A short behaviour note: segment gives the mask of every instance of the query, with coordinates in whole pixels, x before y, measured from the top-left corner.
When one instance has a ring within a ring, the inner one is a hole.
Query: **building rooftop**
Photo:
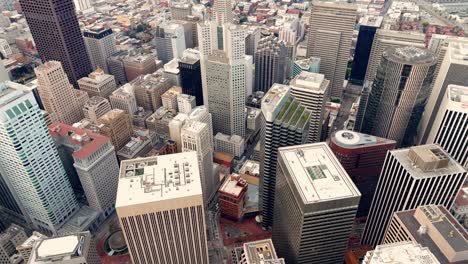
[[[466,109],[468,109],[468,87],[466,86],[462,86],[450,84],[449,86],[448,84],[448,97],[449,95],[451,101],[462,104],[460,106],[460,107]]]
[[[247,184],[246,180],[242,178],[237,174],[233,174],[233,175],[226,177],[226,179],[223,183],[219,189],[220,192],[223,192],[234,196],[237,197],[242,193],[242,191],[246,189],[247,185]]]
[[[450,58],[453,64],[454,63],[468,65],[468,43],[466,40],[462,41],[454,40],[449,43],[448,52],[450,54]]]
[[[191,49],[188,49],[184,50],[181,57],[179,61],[183,63],[189,64],[193,64],[199,61],[200,59],[200,54],[199,50]]]
[[[260,172],[260,166],[259,162],[251,160],[246,160],[242,166],[239,172],[241,174],[246,174],[250,175],[259,176]]]
[[[276,264],[285,263],[283,259],[278,259],[273,243],[271,239],[265,239],[267,240],[262,240],[244,243],[244,253],[248,264],[253,264],[261,263]]]
[[[431,252],[430,250],[412,242],[402,242],[400,243],[395,243],[382,245],[378,245],[375,250],[369,252],[365,259],[363,263],[368,264],[395,264],[400,263],[423,264],[440,264],[440,263]]]
[[[122,207],[145,203],[174,199],[202,194],[201,182],[198,165],[198,160],[196,152],[184,152],[182,153],[121,161],[120,176],[117,194],[116,207]]]
[[[48,237],[36,231],[33,231],[32,235],[25,240],[22,244],[16,247],[17,250],[19,250],[31,248],[33,247],[36,241],[41,240],[46,238]]]
[[[179,69],[179,59],[177,58],[171,59],[168,63],[164,64],[164,72],[174,74],[179,74],[180,70]]]
[[[336,144],[342,147],[347,148],[359,148],[372,145],[392,144],[396,144],[396,141],[388,139],[376,137],[376,136],[360,133],[349,130],[339,130],[333,134],[330,140]]]
[[[95,85],[100,84],[105,81],[112,80],[110,79],[115,77],[114,76],[107,74],[101,69],[98,69],[91,73],[90,73],[88,77],[84,77],[79,80],[80,83],[87,83]]]
[[[235,135],[228,135],[218,132],[215,136],[215,140],[219,140],[223,141],[228,142],[239,144],[242,144],[244,140],[241,136]]]
[[[311,57],[309,58],[300,60],[296,60],[295,63],[295,64],[299,65],[302,69],[310,69],[311,65],[315,64],[320,65],[320,63],[321,59],[318,57]]]
[[[86,252],[83,252],[83,248],[87,246],[86,244],[90,242],[91,236],[89,232],[83,232],[81,233],[73,234],[59,237],[47,238],[37,241],[34,246],[29,263],[45,264],[55,262],[60,263],[61,261],[70,260],[75,259],[73,258],[83,257]]]
[[[192,120],[188,120],[184,125],[182,129],[184,131],[185,131],[197,134],[201,132],[202,131],[206,128],[207,124],[204,123],[199,121]]]
[[[73,147],[74,151],[72,155],[73,157],[81,160],[86,158],[93,154],[98,150],[105,144],[109,142],[110,139],[106,137],[96,133],[92,133],[91,131],[68,125],[61,123],[55,122],[48,126],[49,132],[54,140],[66,145]]]
[[[286,103],[287,99],[291,97],[289,91],[290,91],[290,87],[286,85],[277,84],[275,83],[268,91],[263,97],[261,105],[261,108],[266,120],[271,121],[275,119],[281,107],[278,107]]]
[[[26,86],[9,81],[7,81],[3,83],[0,83],[0,107],[6,105],[11,102],[27,93],[28,93],[28,89]]]
[[[395,215],[405,227],[418,244],[429,249],[441,263],[466,263],[462,261],[468,261],[468,232],[458,222],[445,207],[433,205],[420,206],[414,210],[400,212],[396,212]],[[458,256],[459,260],[463,254],[462,260],[457,261],[452,261],[452,256]]]
[[[437,58],[432,52],[427,49],[424,49],[412,46],[407,46],[403,47],[389,47],[383,52],[383,56],[392,61],[399,63],[407,64],[412,65],[419,65],[423,64],[428,65],[433,65],[437,62]]]
[[[326,77],[322,74],[303,71],[293,79],[290,84],[294,90],[294,88],[301,88],[318,92],[320,92],[324,93],[328,87],[329,81],[324,78]]]
[[[366,15],[360,19],[359,24],[364,26],[380,28],[381,24],[382,24],[383,18],[382,16]]]
[[[292,179],[305,204],[341,199],[360,196],[360,193],[348,175],[326,143],[311,144],[281,148],[278,151],[278,155],[281,156]]]
[[[411,148],[391,150],[390,152],[409,173],[412,177],[420,178],[426,178],[443,175],[450,175],[465,172],[465,169],[449,156],[439,145],[433,144],[426,145],[416,146]]]

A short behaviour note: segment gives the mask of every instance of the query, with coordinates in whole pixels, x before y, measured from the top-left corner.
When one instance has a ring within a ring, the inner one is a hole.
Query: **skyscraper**
[[[207,205],[212,197],[216,193],[219,181],[215,181],[213,174],[213,150],[212,145],[210,142],[210,133],[208,125],[199,121],[189,120],[183,125],[181,132],[182,152],[189,152],[194,151],[196,152],[200,170],[200,177],[202,185],[204,203]]]
[[[116,50],[116,44],[115,37],[113,31],[109,28],[97,27],[93,27],[93,28],[86,30],[83,34],[86,47],[88,54],[90,58],[93,69],[102,69],[106,74],[110,73],[107,62],[107,59],[111,57]]]
[[[362,17],[359,22],[359,29],[352,68],[350,78],[351,81],[358,83],[363,83],[368,65],[374,39],[377,30],[381,25],[384,17],[378,16],[367,15],[369,16]]]
[[[125,84],[116,90],[109,96],[109,100],[111,105],[113,109],[119,109],[124,111],[131,117],[138,109],[136,98],[134,92],[134,88],[132,84]]]
[[[51,114],[54,114],[57,121],[70,125],[79,121],[82,119],[81,110],[76,97],[75,91],[69,81],[60,62],[58,61],[49,61],[35,68],[35,71],[38,82],[38,89],[40,97],[46,111]]]
[[[90,74],[86,77],[81,78],[78,82],[80,90],[84,91],[88,93],[89,97],[98,96],[108,99],[111,94],[117,89],[117,85],[114,76],[104,73],[103,69],[98,69]]]
[[[166,63],[170,61],[175,58],[179,58],[182,54],[182,53],[186,48],[184,29],[182,25],[170,22],[164,22],[157,26],[155,34],[155,42],[159,59]]]
[[[412,145],[416,135],[416,131],[430,93],[430,87],[433,77],[436,62],[436,58],[429,50],[412,47],[408,47],[398,48],[393,47],[386,49],[382,56],[382,61],[371,89],[365,112],[361,129],[361,132],[381,137],[396,140],[398,146],[405,145],[407,146]]]
[[[130,140],[132,136],[133,132],[133,128],[131,119],[129,115],[122,110],[118,109],[113,109],[107,113],[98,120],[99,124],[100,133],[105,136],[109,137],[116,150],[119,150],[127,144]]]
[[[320,73],[324,74],[326,79],[330,80],[330,95],[334,97],[340,97],[343,89],[343,83],[345,79],[347,65],[350,51],[352,34],[356,20],[357,11],[355,6],[348,4],[329,3],[319,2],[314,2],[311,8],[309,36],[307,48],[307,57],[319,57],[321,60],[320,69]]]
[[[289,77],[289,73],[287,71],[287,64],[291,64],[291,59],[287,55],[287,50],[284,42],[278,40],[274,35],[270,35],[261,39],[254,54],[255,64],[255,91],[261,91],[266,92],[271,87],[273,83],[282,83]]]
[[[332,134],[329,141],[329,146],[337,158],[358,188],[362,195],[357,216],[359,217],[368,215],[369,210],[383,165],[388,151],[394,149],[396,145],[396,141],[347,130],[339,130]]]
[[[436,116],[440,110],[441,104],[446,94],[448,85],[452,84],[455,85],[468,86],[468,75],[462,73],[468,72],[468,62],[465,58],[468,53],[468,41],[451,40],[445,53],[445,57],[440,65],[439,71],[437,74],[437,79],[434,80],[432,91],[428,100],[427,105],[421,119],[418,136],[418,143],[423,144],[427,141],[430,131],[434,123]]]
[[[290,82],[291,90],[291,94],[311,112],[309,135],[308,143],[313,143],[320,142],[321,138],[322,127],[324,116],[325,104],[328,100],[329,80],[325,79],[323,74],[306,72],[302,72]]]
[[[42,114],[32,94],[24,86],[10,82],[0,85],[0,114],[1,118],[0,125],[0,165],[3,177],[9,184],[18,198],[19,203],[23,206],[25,214],[35,228],[49,234],[56,234],[58,229],[68,220],[79,207],[53,141],[49,134]]]
[[[199,46],[200,54],[200,61],[202,81],[202,85],[203,101],[204,105],[208,107],[208,97],[207,74],[207,65],[208,56],[212,54],[213,50],[218,49],[218,42],[216,22],[214,21],[205,21],[197,23],[197,30]]]
[[[161,96],[172,87],[172,83],[170,79],[164,76],[162,72],[158,71],[152,74],[142,75],[133,80],[131,84],[133,87],[136,100],[138,106],[142,107],[146,110],[154,112],[162,106],[162,101]]]
[[[403,242],[380,245],[378,246],[373,251],[368,251],[363,260],[362,264],[379,264],[383,261],[391,261],[395,263],[403,263],[426,264],[441,264],[429,249],[418,244],[413,242]]]
[[[215,0],[214,2],[214,6],[215,18],[218,25],[221,26],[227,23],[231,23],[235,20],[233,20],[233,16],[232,5],[231,0]]]
[[[465,169],[455,161],[438,145],[422,145],[406,149],[392,150],[388,152],[379,180],[372,203],[364,232],[362,238],[361,244],[366,244],[374,247],[381,243],[392,216],[394,212],[414,209],[421,205],[427,205],[431,204],[442,205],[450,209],[458,192],[466,178],[467,173]]]
[[[388,48],[393,47],[403,47],[412,46],[420,48],[425,48],[425,35],[421,33],[409,31],[396,31],[392,30],[378,29],[375,33],[368,61],[365,78],[366,81],[373,81],[376,75],[381,62],[383,52]]]
[[[435,143],[440,145],[445,150],[458,162],[468,170],[468,90],[467,86],[448,85],[446,94],[445,95],[438,110],[432,126],[429,133],[427,143]]]
[[[275,201],[275,209],[272,236],[272,240],[276,247],[278,255],[285,258],[286,263],[309,264],[332,264],[343,263],[345,253],[361,195],[348,175],[326,143],[313,144],[280,148],[278,152],[278,168]]]
[[[303,144],[307,142],[308,138],[309,126],[311,113],[297,100],[290,94],[290,87],[278,84],[274,84],[263,98],[261,107],[263,116],[260,133],[261,137],[260,142],[261,149],[260,166],[260,174],[264,176],[260,180],[259,190],[261,213],[263,219],[262,222],[263,227],[268,228],[273,225],[273,214],[275,197],[277,162],[277,154],[278,148],[283,147]]]
[[[200,51],[192,49],[188,49],[183,52],[182,56],[179,61],[179,67],[181,83],[182,90],[184,94],[195,96],[196,100],[196,105],[200,106],[204,104],[201,69],[200,56]]]
[[[152,263],[178,263],[189,264],[208,263],[208,252],[203,198],[196,151],[176,154],[122,161],[116,205],[117,214],[126,240],[133,263],[137,264]]]
[[[77,80],[88,75],[93,70],[87,53],[82,34],[80,30],[73,0],[20,0],[22,11],[26,19],[33,37],[39,54],[43,62],[54,60],[61,62],[70,82],[77,88]]]
[[[87,102],[84,106],[82,110],[85,118],[89,120],[95,124],[98,124],[98,119],[104,115],[108,112],[111,111],[111,106],[108,100],[102,97],[96,96],[92,96]]]

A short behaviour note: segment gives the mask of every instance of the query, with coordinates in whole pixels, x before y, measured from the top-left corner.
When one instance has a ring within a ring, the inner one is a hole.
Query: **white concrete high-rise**
[[[202,186],[200,177],[196,152],[181,153],[122,161],[116,205],[117,214],[129,249],[130,255],[134,264],[160,263],[202,264],[209,263],[206,231],[204,205],[202,193]]]
[[[441,64],[436,78],[433,83],[432,91],[429,98],[423,114],[421,120],[417,136],[417,143],[422,144],[426,143],[431,129],[434,123],[436,116],[440,110],[441,104],[446,94],[448,85],[452,84],[453,85],[468,86],[468,75],[463,73],[468,72],[468,61],[465,59],[468,54],[468,40],[451,40],[445,53],[445,56]]]
[[[340,3],[322,2],[313,2],[311,9],[309,36],[307,48],[307,57],[319,57],[321,60],[320,69],[320,73],[324,74],[326,79],[330,80],[330,95],[334,97],[341,97],[349,58],[352,39],[352,35],[356,20],[357,10],[354,5]]]
[[[374,247],[382,242],[392,216],[395,212],[415,209],[419,206],[432,204],[445,206],[447,208],[451,207],[458,192],[462,186],[466,178],[467,174],[466,170],[454,160],[438,145],[430,144],[404,149],[391,150],[387,154],[371,206],[362,238],[361,244]]]
[[[180,113],[182,113],[189,114],[196,106],[196,99],[194,96],[186,94],[179,94],[177,97],[177,107]]]
[[[231,23],[234,21],[233,18],[233,13],[231,0],[215,0],[214,2],[214,6],[215,18],[218,25],[221,26],[225,24],[226,23]]]
[[[197,154],[200,172],[200,176],[203,192],[203,199],[206,205],[208,204],[216,192],[219,183],[213,176],[213,149],[211,146],[209,128],[207,124],[199,121],[189,120],[184,125],[181,130],[182,152],[190,152],[195,151]]]
[[[131,84],[124,84],[126,85],[122,86],[116,90],[109,96],[109,100],[112,107],[112,109],[120,109],[122,110],[131,117],[132,117],[135,112],[137,112],[138,108],[133,85]]]
[[[200,54],[200,66],[201,70],[202,86],[203,102],[206,107],[208,107],[208,97],[207,74],[207,62],[208,58],[218,46],[217,27],[215,21],[205,21],[197,23],[197,30]]]
[[[359,203],[361,194],[347,173],[326,143],[321,143],[287,147],[278,149],[278,169],[276,187],[274,220],[272,234],[272,239],[279,256],[285,258],[286,263],[309,264],[332,264],[343,263],[345,253]]]
[[[213,144],[213,137],[214,133],[213,132],[213,126],[212,115],[205,106],[197,106],[192,110],[188,116],[188,119],[202,122],[208,125],[208,126],[210,133],[211,138],[210,143]]]
[[[99,69],[91,73],[90,73],[88,77],[84,77],[78,80],[79,89],[88,93],[89,97],[98,96],[108,99],[111,94],[117,89],[117,85],[115,79],[113,75],[106,74],[102,69]]]
[[[99,124],[98,123],[99,118],[106,114],[107,112],[111,111],[111,106],[108,100],[102,97],[96,96],[92,96],[87,102],[84,106],[82,110],[85,118],[89,120],[95,124]]]
[[[290,83],[291,89],[291,94],[307,108],[311,113],[308,143],[320,142],[323,122],[325,105],[328,99],[329,81],[322,74],[306,72],[302,72],[294,78]]]
[[[179,113],[170,121],[168,125],[169,129],[170,138],[176,142],[177,148],[177,152],[181,152],[182,150],[182,143],[181,132],[186,120],[188,119],[188,115],[183,113]]]
[[[91,0],[73,0],[73,1],[75,5],[76,10],[82,12],[87,10],[91,8],[92,7],[91,2]]]
[[[67,124],[74,124],[82,119],[81,110],[77,100],[75,90],[71,84],[60,62],[56,61],[49,61],[35,68],[35,72],[38,80],[38,91],[42,102],[46,111],[51,114],[55,115],[57,121]]]
[[[168,63],[170,61],[175,58],[180,58],[183,52],[186,48],[184,28],[183,26],[175,23],[169,22],[163,22],[156,28],[154,41],[156,45],[158,55],[158,59],[162,60],[164,63]]]
[[[115,36],[111,28],[95,27],[92,28],[84,31],[83,33],[83,37],[85,44],[93,69],[102,69],[105,73],[109,73],[109,67],[108,69],[107,59],[111,57],[116,51],[116,43]]]
[[[37,230],[49,234],[57,234],[57,230],[78,210],[78,205],[55,145],[47,129],[46,123],[33,95],[25,86],[11,82],[0,84],[0,167],[4,178],[12,188],[23,208],[27,218]]]
[[[434,143],[438,144],[454,158],[458,162],[468,170],[468,86],[463,86],[451,85],[449,84],[445,95],[438,110],[428,136],[427,143]]]

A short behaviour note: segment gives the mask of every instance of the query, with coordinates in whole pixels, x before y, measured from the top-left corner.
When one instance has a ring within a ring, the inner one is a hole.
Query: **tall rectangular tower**
[[[442,205],[448,208],[451,207],[457,194],[466,178],[467,173],[465,169],[455,161],[438,145],[430,144],[432,145],[423,145],[406,149],[401,149],[389,151],[382,170],[372,203],[361,243],[373,246],[374,247],[382,242],[384,235],[393,214],[398,211],[402,211],[414,209],[421,205],[427,205],[431,204]]]
[[[273,224],[273,215],[275,195],[277,164],[277,156],[278,148],[303,144],[307,142],[308,136],[311,112],[290,94],[290,87],[278,84],[274,84],[263,98],[262,103],[262,113],[263,115],[260,134],[261,138],[260,147],[261,145],[260,172],[262,176],[260,180],[260,204],[262,215],[262,225],[266,228],[270,228]]]
[[[93,69],[102,69],[105,73],[109,74],[109,67],[108,69],[107,59],[111,57],[116,50],[116,44],[115,37],[113,31],[109,28],[97,27],[93,27],[83,33],[85,43],[88,54],[90,58]]]
[[[311,144],[281,148],[278,151],[278,169],[276,189],[275,208],[272,237],[279,256],[285,258],[286,263],[309,264],[335,264],[343,262],[346,249],[361,195],[349,176],[326,143]]]
[[[116,209],[133,263],[137,264],[154,263],[164,263],[201,264],[208,263],[208,252],[204,208],[201,183],[196,152],[187,152],[182,153],[123,161],[121,165],[119,185],[117,194]]]
[[[77,80],[88,75],[93,70],[88,56],[79,25],[73,0],[20,0],[21,9],[26,19],[35,42],[39,55],[44,63],[51,60],[60,61],[63,65],[65,71],[71,83],[78,88]]]
[[[345,79],[347,65],[350,55],[350,51],[352,35],[356,20],[357,11],[355,6],[349,4],[345,4],[318,2],[313,2],[311,10],[309,36],[307,48],[307,57],[319,57],[321,60],[320,73],[324,74],[326,79],[330,80],[330,95],[334,97],[340,97],[343,89],[343,83]]]
[[[12,188],[24,208],[24,212],[36,229],[48,234],[56,234],[58,229],[63,225],[78,208],[78,204],[52,138],[49,134],[45,121],[32,93],[28,92],[27,87],[11,82],[0,84],[0,150],[0,166],[2,170],[2,175]]]

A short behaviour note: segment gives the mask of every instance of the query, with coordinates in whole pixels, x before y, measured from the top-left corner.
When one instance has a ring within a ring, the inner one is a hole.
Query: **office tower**
[[[441,264],[435,257],[431,251],[427,248],[415,243],[407,241],[407,242],[394,243],[392,244],[379,245],[374,249],[376,250],[368,251],[363,260],[362,264],[379,264],[391,261],[391,262],[396,263],[403,263],[426,264]]]
[[[126,85],[122,86],[116,90],[109,96],[109,100],[111,105],[113,109],[120,109],[130,116],[132,116],[138,109],[136,98],[134,92],[134,86],[131,84],[124,84]]]
[[[402,211],[414,209],[418,206],[432,204],[441,205],[450,208],[458,191],[461,187],[466,177],[466,170],[455,161],[438,145],[422,145],[406,149],[392,150],[388,152],[379,180],[372,203],[364,232],[362,238],[361,244],[365,244],[375,246],[381,242],[393,214],[398,211]]]
[[[181,131],[183,126],[188,118],[188,114],[179,113],[171,120],[170,121],[168,125],[169,129],[169,134],[171,139],[174,140],[177,146],[177,152],[181,152],[182,150],[182,146]]]
[[[299,22],[300,22],[299,17],[297,16],[284,16],[283,19],[283,23],[279,30],[278,37],[279,35],[279,40],[284,42],[289,45],[295,45],[296,41],[298,37],[302,38],[300,30],[301,30]]]
[[[123,161],[121,165],[119,185],[116,204],[117,212],[133,263],[137,264],[150,263],[208,263],[208,254],[202,186],[198,167],[197,154],[193,152],[182,153]],[[170,179],[171,174],[174,178]]]
[[[179,67],[178,58],[175,58],[168,62],[169,63],[164,64],[162,71],[163,71],[163,76],[169,79],[171,83],[171,85],[177,86],[181,86],[181,80]]]
[[[437,112],[426,142],[438,144],[454,158],[458,162],[463,166],[468,169],[468,107],[468,87],[449,84],[445,95]]]
[[[107,113],[98,120],[99,124],[100,134],[101,134],[110,138],[116,150],[120,150],[131,139],[133,132],[132,122],[130,116],[122,110],[118,109],[113,109]]]
[[[179,94],[177,97],[177,107],[180,113],[189,114],[196,106],[196,97],[191,95],[185,94]]]
[[[330,80],[330,95],[334,97],[341,97],[351,45],[351,40],[356,18],[356,7],[348,4],[328,3],[317,2],[312,4],[312,9],[310,17],[310,22],[309,36],[307,48],[307,57],[319,57],[321,60],[320,73],[324,74],[326,79]]]
[[[62,161],[64,165],[68,164],[73,166],[72,170],[77,174],[84,191],[88,203],[91,208],[101,213],[105,218],[114,211],[118,179],[119,165],[115,154],[115,150],[109,138],[103,136],[90,131],[59,123],[54,123],[48,126],[51,135],[59,149],[61,156]],[[61,147],[64,151],[60,151]]]
[[[229,218],[236,221],[242,219],[244,212],[244,207],[246,203],[246,195],[248,187],[246,180],[241,177],[237,174],[233,174],[228,176],[222,184],[218,191],[218,202],[220,210],[222,216]]]
[[[390,30],[378,29],[375,34],[366,70],[365,81],[374,81],[376,76],[379,65],[381,65],[382,55],[384,51],[388,48],[393,47],[403,47],[412,46],[420,48],[425,48],[425,35],[421,33],[412,32],[396,31]]]
[[[291,94],[311,112],[308,143],[321,142],[322,125],[324,121],[324,115],[325,105],[328,100],[329,80],[325,79],[323,74],[304,72],[302,72],[290,82]]]
[[[391,139],[396,141],[398,146],[407,146],[412,145],[416,135],[416,131],[430,93],[430,87],[433,77],[435,66],[436,58],[429,50],[412,47],[407,47],[399,48],[391,47],[384,51],[381,63],[375,79],[372,85],[363,120],[361,132],[374,135],[380,137]]]
[[[32,94],[24,86],[10,82],[1,85],[0,100],[1,121],[0,130],[0,142],[2,151],[0,151],[0,166],[2,170],[2,175],[17,196],[19,203],[23,206],[25,215],[31,222],[34,228],[49,234],[56,233],[57,229],[78,209],[78,205],[54,144],[49,134],[42,114]]]
[[[459,74],[468,71],[468,63],[464,58],[468,54],[467,50],[468,46],[468,41],[456,41],[454,40],[450,42],[445,54],[445,57],[441,64],[437,77],[434,81],[433,87],[424,113],[421,120],[418,137],[418,143],[423,144],[427,141],[430,132],[434,124],[435,119],[440,109],[442,102],[446,95],[448,85],[453,84],[453,85],[468,86],[468,77],[464,74]]]
[[[346,249],[361,195],[348,175],[326,143],[313,144],[280,148],[278,152],[278,169],[275,200],[275,209],[272,234],[272,240],[276,247],[279,256],[284,257],[287,263],[325,264],[326,263],[335,264],[343,262]]]
[[[241,254],[238,259],[238,263],[247,264],[255,264],[265,262],[263,263],[279,264],[283,264],[285,263],[283,258],[278,258],[276,253],[275,248],[271,239],[264,239],[266,240],[261,240],[244,243],[243,247],[240,248]]]
[[[362,197],[358,211],[357,216],[366,216],[368,214],[381,171],[388,151],[396,148],[396,141],[355,132],[347,130],[340,130],[332,134],[329,141],[329,146],[357,187],[361,193]]]
[[[107,60],[109,58],[115,53],[116,49],[116,44],[115,37],[113,32],[111,28],[97,27],[93,27],[89,29],[84,31],[83,35],[87,51],[90,58],[93,69],[101,69],[107,74],[110,72],[108,67]]]
[[[244,152],[245,148],[245,141],[242,137],[235,135],[230,136],[221,133],[217,133],[214,138],[214,147],[215,151],[220,152],[222,152],[230,154],[236,157],[241,157]]]
[[[207,205],[216,192],[216,188],[218,187],[218,182],[213,175],[213,154],[212,143],[210,143],[210,134],[209,127],[204,122],[190,120],[185,123],[181,130],[182,152],[188,152],[195,151],[197,154],[200,171],[200,176],[203,192],[203,198],[205,205]]]
[[[61,62],[70,82],[77,88],[77,80],[88,75],[93,70],[86,49],[75,11],[73,0],[65,0],[58,2],[50,0],[20,0],[22,12],[26,19],[41,59],[43,63],[50,61],[59,61]]]
[[[89,120],[95,124],[98,124],[98,119],[108,112],[111,111],[111,106],[108,100],[104,98],[97,96],[93,96],[88,101],[83,108],[84,117]]]
[[[250,56],[254,56],[261,38],[261,28],[256,26],[244,26],[245,30],[246,30],[245,45],[245,54]]]
[[[287,67],[287,64],[291,63],[290,59],[287,55],[287,50],[284,42],[278,40],[274,35],[269,35],[271,36],[263,37],[259,42],[257,48],[254,54],[255,62],[255,91],[261,91],[265,92],[275,83],[282,83],[289,77],[289,73],[286,71]]]
[[[145,109],[153,112],[162,106],[162,101],[161,96],[172,87],[171,81],[167,78],[159,71],[152,74],[144,75],[140,76],[130,83],[133,85],[137,104]]]
[[[352,67],[350,78],[351,81],[360,84],[364,82],[374,39],[377,29],[379,29],[383,20],[383,16],[378,16],[368,15],[361,18],[359,22],[359,29]]]
[[[155,132],[157,133],[159,137],[164,136],[169,136],[170,133],[169,124],[173,118],[174,118],[177,113],[176,111],[172,110],[170,110],[164,107],[161,107],[158,109],[146,119],[146,127],[150,130]]]
[[[13,54],[13,52],[7,40],[3,39],[0,39],[0,55],[3,56],[2,59],[5,58],[7,58]]]
[[[84,77],[78,80],[79,89],[88,93],[89,97],[98,96],[108,99],[111,94],[117,89],[117,85],[114,76],[104,73],[103,69],[99,69],[91,73],[90,73],[88,77]]]
[[[175,58],[178,58],[182,56],[182,52],[186,49],[185,40],[185,35],[183,26],[175,23],[169,22],[164,22],[156,27],[155,32],[155,36],[154,40],[156,45],[157,50],[158,58],[159,59],[166,63]]]
[[[197,30],[199,46],[200,56],[200,64],[202,83],[203,105],[208,106],[208,98],[207,75],[207,70],[206,66],[208,58],[208,56],[212,54],[214,49],[218,49],[218,45],[217,28],[215,21],[205,21],[197,23]],[[198,97],[197,95],[194,96]]]
[[[460,224],[457,221],[445,207],[434,205],[424,205],[412,210],[397,212],[393,215],[392,219],[387,229],[383,242],[386,244],[409,241],[420,244],[420,245],[429,249],[440,263],[463,263],[468,261],[468,233],[464,227]]]
[[[214,4],[214,13],[216,21],[219,27],[227,23],[234,23],[232,5],[231,0],[216,0]]]
[[[138,77],[142,75],[151,74],[157,70],[156,59],[155,55],[151,54],[131,54],[123,58],[123,64],[127,82],[130,82]]]
[[[291,77],[293,78],[300,74],[302,71],[315,73],[319,73],[320,71],[320,58],[315,57],[311,57],[307,59],[297,60],[293,63],[293,68],[291,73]]]
[[[171,87],[171,88],[161,95],[162,105],[163,106],[169,110],[173,110],[177,112],[178,112],[178,101],[177,99],[180,94],[181,96],[182,91],[181,87],[175,86]]]
[[[69,234],[62,236],[43,239],[35,242],[30,258],[29,263],[42,264],[54,264],[52,263],[71,264],[79,263],[82,264],[102,264],[96,248],[96,244],[90,232],[86,232],[81,232]]]
[[[183,19],[192,14],[192,4],[188,2],[171,2],[169,8],[170,8],[170,12],[173,20],[176,20]]]
[[[72,85],[71,85],[63,68],[61,63],[58,61],[49,61],[35,68],[35,72],[38,80],[38,89],[40,97],[46,111],[51,114],[54,114],[57,121],[67,124],[72,124],[81,120],[81,113],[80,108],[76,99],[76,95]]]
[[[127,83],[127,77],[125,71],[124,62],[124,58],[128,55],[128,51],[119,51],[115,53],[111,56],[111,57],[107,59],[107,63],[109,71],[110,74],[114,76],[115,80],[118,85],[123,85]]]
[[[91,2],[91,0],[73,0],[73,1],[75,5],[76,10],[82,12],[88,10],[92,7]]]
[[[3,233],[0,233],[0,263],[4,264],[8,264],[12,263],[14,264],[23,262],[21,255],[17,254],[16,250],[16,246],[24,242],[27,238],[27,236],[23,228],[17,225],[13,224],[7,228]]]
[[[262,226],[269,229],[273,224],[273,213],[275,197],[277,162],[277,154],[278,148],[282,147],[305,144],[308,139],[309,126],[311,113],[297,100],[290,94],[290,87],[278,84],[274,84],[263,98],[261,106],[263,118],[260,133],[260,160],[261,164],[260,169],[260,174],[264,176],[260,180],[259,194],[260,198],[259,202],[261,210],[262,219]]]
[[[24,261],[24,263],[28,263],[35,242],[39,240],[41,240],[46,238],[48,237],[36,231],[33,231],[32,235],[29,237],[22,243],[16,246],[16,251],[17,249],[19,256],[20,254]]]
[[[199,42],[195,40],[197,39],[196,22],[200,19],[194,19],[194,17],[193,16],[189,16],[182,20],[172,20],[171,23],[173,23],[183,28],[185,38],[185,45],[186,49],[193,48],[198,47],[194,44]]]
[[[182,56],[179,61],[179,70],[182,90],[184,94],[193,95],[196,99],[196,105],[203,105],[204,99],[203,95],[202,82],[201,70],[200,59],[200,51],[192,49],[188,49],[183,52]]]

